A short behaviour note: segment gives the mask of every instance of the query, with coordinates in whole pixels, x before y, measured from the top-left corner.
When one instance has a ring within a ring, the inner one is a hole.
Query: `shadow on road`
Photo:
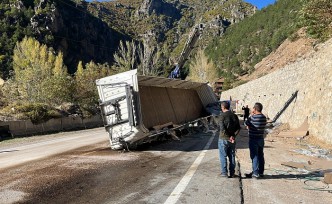
[[[274,179],[292,179],[292,180],[296,179],[313,180],[320,180],[320,178],[324,178],[323,177],[320,172],[321,171],[314,171],[304,174],[285,174],[287,173],[272,175],[264,175],[264,177],[261,177],[257,180]],[[248,178],[244,177],[241,179],[254,179],[252,178]]]
[[[138,146],[135,151],[180,151],[187,152],[196,151],[200,151],[204,150],[205,147],[209,140],[213,135],[212,133],[197,132],[183,136],[179,138],[181,140],[173,140],[170,138],[166,138],[165,140],[150,142],[152,143],[148,143]],[[211,144],[208,149],[209,150],[214,149],[218,149],[218,137],[216,136],[215,135]]]
[[[202,130],[198,131],[194,131],[178,138],[181,140],[174,140],[170,137],[164,137],[163,139],[149,143],[143,144],[138,146],[134,151],[182,151],[186,152],[195,151],[200,151],[204,150],[205,146],[214,133],[210,131],[208,132],[204,132]],[[241,130],[240,133],[237,137],[237,141],[236,148],[239,149],[248,149],[248,135],[247,131],[244,126],[241,126]],[[218,135],[215,135],[211,145],[208,150],[214,149],[218,149]],[[266,146],[267,149],[272,147]],[[241,120],[241,124],[243,123]]]
[[[0,151],[0,153],[7,153],[19,151],[20,150],[7,150],[3,151]]]

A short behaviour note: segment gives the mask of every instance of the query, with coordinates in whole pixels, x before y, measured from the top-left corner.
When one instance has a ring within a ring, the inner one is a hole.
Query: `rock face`
[[[172,4],[168,3],[163,0],[144,0],[140,8],[138,9],[137,14],[139,16],[146,16],[150,15],[154,13],[158,15],[163,15],[171,17],[175,19],[180,19],[181,17],[181,15],[180,10],[179,10]]]
[[[66,4],[59,2],[49,5],[45,1],[41,1],[34,9],[48,9],[48,12],[42,13],[35,12],[37,13],[31,18],[31,24],[35,32],[39,38],[45,38],[45,35],[53,36],[54,40],[53,44],[51,46],[58,51],[62,51],[64,55],[64,62],[68,67],[71,74],[75,72],[78,62],[81,60],[86,63],[92,60],[98,63],[112,63],[114,53],[119,44],[120,40],[130,40],[129,37],[116,31],[111,28],[104,22],[100,19],[84,11],[86,9],[84,4],[77,5],[69,0]]]
[[[232,23],[237,23],[244,19],[247,16],[252,14],[250,13],[255,13],[257,11],[257,7],[253,7],[251,11],[245,11],[239,8],[238,6],[234,5],[233,5],[231,9],[231,14],[232,18],[231,16],[230,21]]]
[[[332,51],[332,39],[317,47],[317,51],[312,51],[312,53],[302,58],[298,58],[295,62],[287,65],[283,68],[256,80],[249,82],[231,90],[226,91],[222,93],[221,98],[223,100],[231,98],[234,100],[239,100],[238,103],[241,107],[248,104],[251,108],[255,102],[260,102],[264,105],[263,113],[267,115],[272,119],[284,106],[286,102],[296,90],[298,95],[281,116],[277,122],[285,123],[289,123],[291,128],[296,128],[300,126],[307,117],[308,119],[309,129],[309,133],[320,139],[332,144],[332,133],[331,129],[332,125],[332,73],[331,69],[332,65],[332,61],[330,56]]]
[[[11,3],[11,7],[14,7],[18,9],[19,10],[23,9],[25,7],[23,2],[19,0]]]
[[[52,30],[55,30],[51,28],[55,26],[56,26],[56,19],[57,9],[56,9],[54,4],[51,4],[50,8],[50,12],[46,13],[47,12],[41,13],[43,12],[35,12],[35,14],[30,20],[31,25],[35,33],[40,37],[45,34],[51,34]],[[35,11],[38,11],[45,8],[47,6],[48,6],[46,1],[45,0],[41,0],[35,7]]]

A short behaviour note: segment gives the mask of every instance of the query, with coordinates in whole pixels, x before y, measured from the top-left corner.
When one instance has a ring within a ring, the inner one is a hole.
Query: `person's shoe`
[[[246,178],[252,178],[252,172],[250,173],[246,173],[244,174]]]
[[[227,174],[221,173],[220,176],[223,177],[227,177]]]
[[[259,174],[259,177],[263,178],[264,176],[264,174]]]
[[[252,178],[256,179],[260,178],[260,175],[258,174],[252,174]]]

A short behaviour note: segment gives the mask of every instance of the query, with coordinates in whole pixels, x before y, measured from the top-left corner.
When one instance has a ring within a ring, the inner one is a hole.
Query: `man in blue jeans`
[[[251,177],[256,178],[263,177],[264,173],[264,164],[265,166],[264,154],[263,149],[264,151],[264,133],[267,121],[266,117],[262,114],[263,107],[261,103],[255,103],[254,107],[253,108],[252,114],[245,123],[248,129],[249,133],[249,143],[250,157],[252,161],[252,172],[249,174],[245,174],[246,177],[251,178]]]
[[[237,115],[236,115],[230,111],[229,112],[230,106],[231,105],[227,102],[223,102],[222,101],[221,106],[222,113],[218,116],[219,136],[218,146],[221,166],[221,176],[223,177],[227,177],[228,175],[227,164],[227,156],[229,160],[229,176],[231,179],[234,175],[235,171],[235,136],[239,133],[240,127],[239,119],[238,119]]]

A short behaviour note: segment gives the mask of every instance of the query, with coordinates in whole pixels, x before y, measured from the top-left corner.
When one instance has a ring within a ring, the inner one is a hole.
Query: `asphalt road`
[[[7,145],[0,144],[0,172],[1,176],[0,187],[0,203],[170,203],[241,203],[243,197],[241,193],[241,183],[239,178],[223,178],[219,176],[220,172],[217,144],[217,138],[210,133],[196,132],[181,138],[181,141],[167,141],[151,144],[131,152],[113,151],[109,148],[107,133],[101,128],[91,130],[63,133],[55,135],[48,139],[46,135],[33,142]]]
[[[86,130],[82,131],[62,133],[56,134],[56,137],[52,137],[46,136],[47,137],[42,139],[40,135],[41,140],[38,140],[31,144],[19,144],[12,147],[6,147],[8,146],[0,147],[0,169],[6,168],[44,158],[61,153],[75,149],[81,147],[101,142],[107,142],[108,138],[104,128],[97,128],[99,129]]]

